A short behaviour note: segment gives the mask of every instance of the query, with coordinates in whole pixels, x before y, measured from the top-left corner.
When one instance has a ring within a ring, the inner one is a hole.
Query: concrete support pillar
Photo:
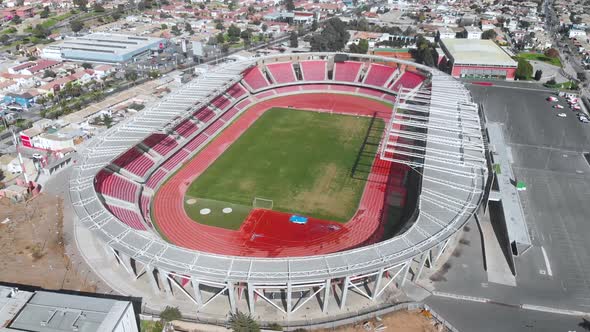
[[[378,291],[379,292],[382,279],[384,273],[384,269],[382,268],[381,268],[376,276],[376,277],[373,290],[371,296],[371,297],[373,301],[376,299],[377,295]]]
[[[133,281],[137,280],[136,279],[136,275],[131,263],[131,260],[132,258],[123,253],[119,252],[118,257],[119,255],[120,262],[123,266],[126,271],[133,277]]]
[[[228,280],[227,285],[228,296],[230,304],[230,309],[232,313],[236,313],[237,311],[236,301],[235,296],[235,290],[234,283],[229,281]]]
[[[327,279],[325,283],[324,295],[323,300],[322,312],[327,312],[328,305],[329,301],[331,284],[331,279]]]
[[[159,274],[160,280],[162,287],[161,287],[168,297],[172,297],[174,295],[171,283],[168,279],[168,271],[162,270],[160,269],[158,270]]]
[[[255,311],[255,292],[254,294],[255,287],[253,283],[248,283],[247,286],[247,290],[248,300],[250,312],[253,315]]]
[[[200,284],[198,280],[196,278],[192,277],[191,279],[191,283],[193,288],[194,298],[198,305],[199,306],[201,306],[203,304],[201,291],[200,290]]]
[[[442,254],[445,250],[450,240],[448,238],[444,243],[439,245],[439,250],[432,263],[433,265],[436,264],[436,263],[441,256]]]
[[[405,283],[409,272],[409,270],[413,260],[411,258],[406,264],[405,268],[404,268],[405,270],[402,276],[402,280],[400,285],[403,286],[404,286]]]
[[[292,310],[292,285],[290,281],[287,284],[287,314],[290,314]]]
[[[159,295],[160,291],[157,280],[156,281],[157,276],[154,275],[154,268],[146,264],[145,268],[145,272],[149,283],[155,293]]]
[[[113,265],[118,264],[120,264],[119,263],[115,255],[115,251],[108,245],[106,244],[101,247],[104,248],[104,249],[106,260]]]
[[[343,285],[341,298],[340,309],[344,309],[343,308],[346,302],[348,291],[349,286],[350,282],[350,276],[346,276],[343,282]]]
[[[419,279],[424,267],[425,263],[428,258],[429,252],[428,252],[421,254],[421,259],[418,271],[414,278],[414,281],[416,281]]]

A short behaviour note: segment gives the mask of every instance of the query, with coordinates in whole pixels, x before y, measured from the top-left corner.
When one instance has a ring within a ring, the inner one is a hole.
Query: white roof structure
[[[170,95],[153,107],[139,113],[92,141],[73,170],[70,183],[70,197],[79,220],[112,248],[146,265],[185,276],[218,282],[253,282],[257,283],[312,282],[332,278],[347,277],[385,269],[401,264],[444,242],[462,228],[476,210],[482,200],[487,170],[482,165],[484,146],[478,118],[478,110],[467,91],[459,81],[435,69],[402,60],[368,55],[354,55],[368,61],[373,60],[389,62],[393,61],[418,68],[422,71],[430,73],[431,89],[403,96],[404,102],[398,102],[398,107],[415,110],[424,116],[393,117],[407,124],[427,129],[424,134],[402,133],[425,143],[423,147],[410,147],[402,150],[412,158],[410,166],[424,169],[421,193],[413,224],[404,233],[382,242],[341,252],[319,256],[284,258],[267,258],[226,256],[191,250],[171,244],[149,232],[135,230],[116,219],[103,205],[93,185],[95,175],[120,154],[150,134],[180,121],[194,110],[200,108],[241,78],[241,71],[258,62],[275,58],[271,56],[224,64],[209,72]],[[314,53],[309,56],[334,56],[334,53]],[[405,102],[412,99],[420,105]]]
[[[133,309],[131,302],[102,298],[98,298],[43,291],[29,292],[10,287],[0,286],[0,332],[19,331],[54,332],[78,332],[115,331],[123,318],[130,311],[131,321],[127,322],[129,331],[137,331],[137,323],[134,318]]]
[[[443,49],[455,65],[469,65],[492,66],[516,67],[517,63],[503,50],[491,40],[471,39],[458,38],[456,39],[441,39]]]

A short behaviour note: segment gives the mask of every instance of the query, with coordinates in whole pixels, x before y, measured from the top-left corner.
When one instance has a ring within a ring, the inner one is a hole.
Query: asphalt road
[[[460,247],[461,255],[450,259],[451,268],[442,280],[434,283],[436,290],[448,293],[486,298],[504,305],[481,304],[481,315],[488,310],[502,318],[497,321],[503,325],[491,330],[502,331],[571,331],[576,330],[575,325],[582,321],[579,317],[556,315],[567,324],[549,324],[537,313],[514,308],[523,304],[543,306],[560,309],[590,312],[590,215],[590,168],[582,153],[590,150],[590,124],[581,124],[560,97],[560,102],[566,107],[562,110],[555,109],[544,99],[550,94],[546,91],[528,88],[507,88],[505,83],[503,87],[490,87],[475,85],[468,85],[476,102],[483,103],[488,122],[499,122],[503,124],[505,137],[514,162],[512,166],[518,180],[527,183],[527,190],[519,192],[534,247],[516,259],[517,287],[489,283],[482,264],[483,254],[476,224],[471,222],[471,231],[462,236],[470,243]],[[486,324],[477,325],[463,314],[464,302],[453,300],[453,306],[434,299],[432,305],[461,330],[470,331],[488,331]],[[526,326],[531,320],[543,323],[530,328]],[[560,118],[555,115],[560,112],[565,112],[568,118]],[[476,305],[464,307],[477,313]],[[567,325],[567,329],[556,328]],[[578,332],[585,329],[578,327]]]

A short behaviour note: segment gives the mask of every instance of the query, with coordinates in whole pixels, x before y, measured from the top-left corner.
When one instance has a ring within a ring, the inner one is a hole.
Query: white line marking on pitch
[[[548,257],[546,251],[542,245],[541,247],[542,253],[544,258],[547,269],[547,274],[550,276],[552,276],[552,271]]]

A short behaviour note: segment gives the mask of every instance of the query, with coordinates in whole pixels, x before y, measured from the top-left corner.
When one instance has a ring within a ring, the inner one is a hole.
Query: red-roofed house
[[[43,72],[60,64],[60,62],[59,61],[51,60],[39,60],[36,65],[22,70],[22,73],[25,74],[32,75],[36,75]]]
[[[33,7],[15,7],[11,8],[6,8],[2,9],[2,17],[12,19],[13,17],[18,16],[22,18],[32,17],[35,15]]]
[[[8,68],[8,72],[11,74],[16,74],[20,72],[20,71],[34,66],[37,64],[34,62],[25,62],[12,67]]]

